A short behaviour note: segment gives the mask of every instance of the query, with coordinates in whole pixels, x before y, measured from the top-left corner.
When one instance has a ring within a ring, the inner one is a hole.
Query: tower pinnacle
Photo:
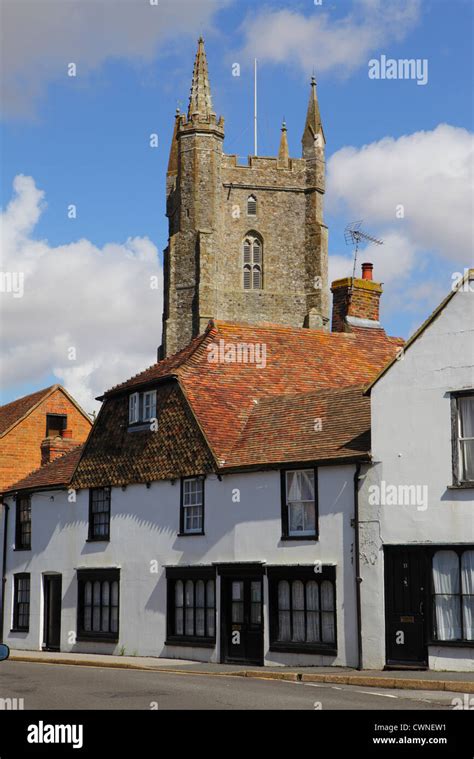
[[[286,123],[283,119],[281,130],[281,136],[278,157],[278,163],[282,166],[287,167],[289,162],[289,150],[287,136],[287,130]]]
[[[198,48],[195,60],[188,110],[188,119],[198,115],[200,120],[205,120],[209,118],[212,113],[212,103],[210,89],[207,60],[205,50],[203,37],[201,35],[198,41]]]
[[[316,79],[312,75],[311,82],[311,91],[308,106],[304,132],[302,140],[303,146],[303,152],[312,147],[318,142],[318,139],[322,139],[322,143],[317,146],[323,148],[325,141],[321,119],[317,94]]]

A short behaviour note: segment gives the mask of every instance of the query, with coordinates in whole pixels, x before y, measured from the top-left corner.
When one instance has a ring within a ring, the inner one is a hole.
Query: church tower
[[[204,331],[210,319],[254,323],[267,322],[293,326],[327,329],[329,321],[329,300],[327,262],[327,228],[323,222],[323,199],[325,183],[324,139],[314,78],[312,82],[306,122],[302,139],[303,157],[297,160],[289,156],[286,124],[282,126],[278,157],[250,156],[246,164],[239,163],[236,156],[223,153],[224,122],[213,110],[204,41],[199,38],[187,115],[176,113],[167,174],[167,214],[169,222],[169,241],[164,253],[164,299],[162,356],[168,356],[185,347],[193,337]]]

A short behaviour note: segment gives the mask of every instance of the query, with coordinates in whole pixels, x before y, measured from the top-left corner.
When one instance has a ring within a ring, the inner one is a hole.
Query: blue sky
[[[313,66],[327,142],[328,188],[326,220],[329,226],[332,275],[342,275],[351,255],[342,238],[345,224],[357,218],[388,243],[371,256],[385,285],[383,319],[388,332],[407,337],[450,289],[453,274],[472,264],[472,195],[473,54],[471,0],[357,0],[252,3],[241,0],[195,0],[191,3],[163,0],[153,7],[145,0],[125,0],[120,11],[108,0],[85,0],[89,16],[81,24],[75,0],[34,3],[42,18],[26,11],[29,0],[14,4],[7,0],[3,12],[8,38],[2,100],[1,191],[6,233],[4,271],[24,267],[26,285],[22,299],[2,292],[4,377],[1,403],[56,381],[64,383],[90,411],[93,395],[153,362],[161,331],[161,296],[136,287],[137,277],[147,278],[157,268],[167,240],[165,209],[165,174],[175,108],[186,109],[197,37],[204,33],[215,109],[226,118],[226,153],[252,154],[253,54],[259,58],[259,155],[276,154],[282,118],[286,118],[291,155],[298,157]],[[368,61],[381,56],[428,60],[428,84],[419,86],[415,80],[373,80],[368,77]],[[5,210],[14,196],[13,183],[18,174],[33,178],[17,191],[16,209]],[[38,27],[50,13],[57,21],[56,33],[38,34]],[[68,363],[63,354],[74,345],[81,355]],[[389,208],[404,204],[406,217],[398,220]],[[69,62],[77,63],[77,77],[66,76]],[[158,133],[159,148],[149,147],[149,134]],[[67,218],[68,204],[77,206],[77,219]],[[241,77],[231,76],[234,62],[241,64]]]

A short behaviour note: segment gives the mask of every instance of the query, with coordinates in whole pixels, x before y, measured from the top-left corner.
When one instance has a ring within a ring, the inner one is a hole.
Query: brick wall
[[[41,443],[44,439],[46,434],[46,417],[47,413],[62,414],[67,414],[67,427],[72,433],[72,440],[77,444],[82,442],[87,438],[91,425],[65,395],[62,391],[58,388],[21,422],[8,433],[0,439],[0,492],[24,477],[41,466]]]

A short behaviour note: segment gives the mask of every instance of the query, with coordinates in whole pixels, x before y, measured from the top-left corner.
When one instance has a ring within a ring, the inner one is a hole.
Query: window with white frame
[[[157,407],[157,394],[156,390],[132,393],[129,397],[129,424],[132,425],[141,422],[147,422],[156,419]]]
[[[262,289],[263,285],[263,247],[262,242],[256,235],[247,235],[244,240],[243,245],[243,285],[244,289]]]
[[[199,477],[194,478],[188,478],[182,480],[181,516],[180,520],[181,524],[181,533],[186,534],[202,534],[204,527],[204,480]]]
[[[463,550],[459,549],[440,550],[435,552],[432,559],[433,605],[433,638],[437,641],[474,641],[474,549]]]
[[[143,412],[142,417],[143,421],[148,421],[156,418],[156,390],[152,390],[143,393]]]
[[[454,482],[459,484],[474,483],[474,393],[461,393],[457,394],[453,394],[453,427],[454,436],[453,445],[453,459],[454,469],[453,476]]]
[[[129,396],[129,424],[137,423],[139,420],[139,397],[140,399],[139,393],[134,393]]]
[[[315,469],[300,469],[283,472],[283,479],[282,528],[284,537],[316,537],[317,533],[316,504]]]

